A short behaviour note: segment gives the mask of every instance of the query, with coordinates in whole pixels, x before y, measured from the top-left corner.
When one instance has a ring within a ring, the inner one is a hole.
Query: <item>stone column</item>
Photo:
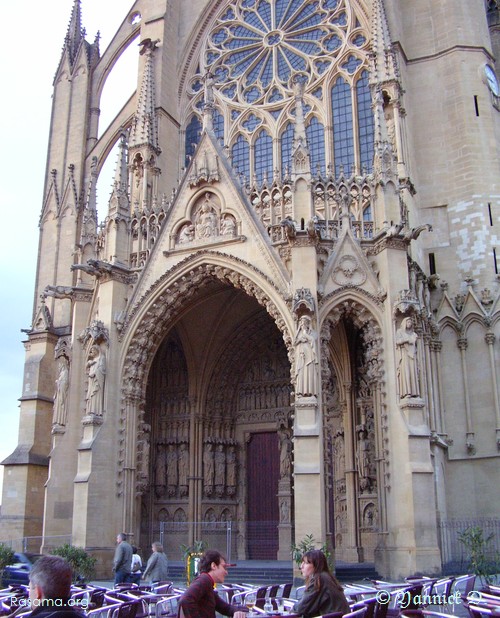
[[[493,332],[488,332],[485,336],[485,340],[488,346],[489,355],[492,380],[492,385],[494,400],[496,427],[496,441],[497,447],[500,451],[500,408],[498,392],[498,384],[496,372],[496,368],[494,350],[494,345],[496,338]]]
[[[475,439],[472,422],[469,388],[468,387],[468,376],[466,358],[466,352],[468,345],[467,339],[464,337],[460,337],[457,342],[460,351],[462,371],[464,390],[464,396],[466,419],[466,444],[467,452],[472,456],[475,452]]]
[[[297,397],[295,403],[294,436],[294,482],[295,504],[295,537],[297,543],[307,535],[311,535],[321,544],[326,537],[323,454],[322,425],[318,403],[316,396],[308,396],[306,397]]]
[[[353,408],[352,395],[352,382],[344,384],[346,399],[343,424],[344,430],[345,466],[346,490],[346,498],[347,512],[351,514],[347,522],[347,532],[344,550],[344,557],[350,561],[357,562],[359,558],[359,544],[357,539],[358,529],[357,479],[358,477],[355,464],[355,455],[353,438],[354,434],[354,425],[355,411]]]

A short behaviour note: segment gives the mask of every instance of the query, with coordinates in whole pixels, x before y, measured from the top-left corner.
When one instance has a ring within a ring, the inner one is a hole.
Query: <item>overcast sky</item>
[[[30,327],[32,318],[34,283],[38,242],[38,221],[41,208],[51,106],[52,83],[60,58],[74,0],[25,0],[21,2],[2,3],[3,32],[0,41],[0,82],[2,86],[0,105],[2,124],[1,130],[0,167],[1,180],[0,207],[4,222],[0,245],[0,287],[2,295],[2,306],[0,358],[0,462],[13,451],[17,443],[19,420],[19,399],[21,395],[24,361],[23,330]],[[96,32],[101,31],[101,54],[133,4],[132,0],[81,0],[82,24],[87,33],[87,41],[93,42]],[[131,44],[130,52],[137,55],[137,45]],[[0,484],[4,470],[0,466]]]

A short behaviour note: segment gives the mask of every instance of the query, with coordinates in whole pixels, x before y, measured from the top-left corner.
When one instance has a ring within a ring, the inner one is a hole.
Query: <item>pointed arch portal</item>
[[[283,337],[273,320],[259,303],[244,292],[215,280],[202,287],[166,329],[148,373],[143,422],[149,427],[149,481],[142,492],[140,509],[140,543],[144,548],[158,535],[161,521],[175,524],[164,538],[167,553],[178,556],[180,544],[196,541],[199,530],[191,522],[232,521],[233,539],[232,555],[244,558],[277,559],[279,550],[289,553],[289,537],[280,545],[280,504],[283,500],[283,480],[280,476],[280,433],[291,427],[290,366]],[[291,487],[291,468],[285,483]],[[289,490],[286,498],[290,504],[291,498]],[[267,480],[263,491],[263,476]]]

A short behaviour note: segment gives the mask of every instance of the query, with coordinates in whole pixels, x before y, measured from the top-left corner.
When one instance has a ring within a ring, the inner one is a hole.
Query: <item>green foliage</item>
[[[334,571],[334,564],[333,555],[325,542],[320,548],[318,548],[315,540],[312,534],[308,534],[297,544],[292,544],[291,551],[292,557],[298,568],[300,568],[302,557],[306,552],[314,549],[320,549],[325,555],[329,567],[332,572]]]
[[[470,568],[480,579],[484,583],[491,583],[494,579],[493,575],[499,570],[499,558],[498,553],[491,548],[491,542],[495,535],[492,533],[485,537],[483,529],[479,526],[467,527],[465,531],[458,533],[458,538],[468,552],[470,564]]]
[[[91,556],[82,548],[76,547],[69,544],[65,544],[55,549],[50,553],[63,557],[71,565],[73,572],[73,582],[81,583],[88,580],[93,576],[97,559]]]
[[[196,541],[191,545],[187,545],[181,544],[180,548],[182,552],[183,558],[185,560],[190,556],[194,554],[200,554],[204,552],[208,548],[208,544],[204,541]]]
[[[14,552],[11,547],[3,543],[0,543],[0,582],[3,577],[3,573],[6,566],[12,564],[14,561]]]

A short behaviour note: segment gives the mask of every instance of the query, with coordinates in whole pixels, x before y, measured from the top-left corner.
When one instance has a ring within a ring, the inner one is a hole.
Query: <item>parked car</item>
[[[24,553],[14,553],[14,561],[12,564],[5,567],[3,576],[2,585],[4,586],[20,584],[27,585],[29,584],[29,573],[34,563],[40,556],[40,554]]]

